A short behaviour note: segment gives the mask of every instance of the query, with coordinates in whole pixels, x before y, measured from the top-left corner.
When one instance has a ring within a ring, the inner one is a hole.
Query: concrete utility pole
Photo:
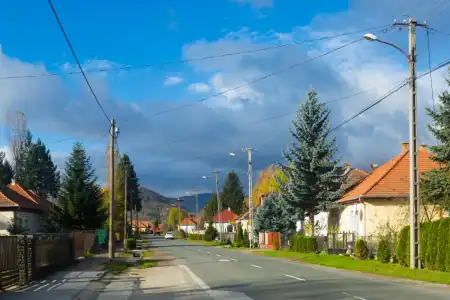
[[[419,146],[418,141],[418,114],[416,76],[416,27],[428,28],[426,23],[420,24],[414,18],[410,18],[401,22],[394,21],[393,26],[408,27],[409,31],[409,53],[407,53],[397,46],[391,43],[379,40],[375,35],[371,34],[363,35],[368,40],[375,41],[392,46],[404,54],[408,61],[409,67],[409,143],[410,165],[410,253],[410,269],[421,268],[421,263],[419,258],[420,250],[419,238],[420,236],[420,209],[419,186],[420,176],[419,178],[418,157]]]
[[[220,237],[221,242],[222,241],[222,237],[223,225],[221,217],[221,204],[219,192],[219,175],[220,171],[214,171],[213,174],[215,174],[216,184],[216,194],[218,206],[218,216],[220,227],[219,233]]]
[[[128,170],[125,170],[125,179],[124,185],[125,183],[124,190],[125,198],[124,201],[124,240],[124,249],[126,249],[127,230],[127,211],[128,193],[127,183],[128,181]]]
[[[115,244],[114,242],[115,238],[114,233],[114,204],[115,206],[114,199],[114,178],[115,166],[114,162],[115,154],[115,150],[114,146],[115,144],[116,134],[118,131],[115,126],[115,122],[112,118],[110,128],[110,151],[109,156],[110,154],[109,179],[110,184],[109,187],[110,196],[109,215],[109,238],[108,249],[110,261],[115,259],[115,247],[114,249]]]
[[[254,247],[253,246],[254,241],[253,234],[253,212],[252,191],[252,179],[253,175],[252,174],[252,154],[253,148],[245,148],[247,149],[243,149],[243,151],[248,153],[248,186],[249,192],[248,190],[249,211],[249,221],[251,225],[250,227],[251,229],[249,233],[250,244],[250,248]]]

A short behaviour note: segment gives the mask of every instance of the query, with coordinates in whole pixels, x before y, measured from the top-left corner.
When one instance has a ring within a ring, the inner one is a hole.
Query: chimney
[[[228,211],[231,211],[231,209],[232,208],[228,207]]]
[[[344,164],[345,168],[345,173],[348,173],[351,169],[351,167],[350,163],[347,162]]]
[[[402,142],[401,144],[402,148],[402,152],[405,152],[409,150],[409,143],[407,142]]]
[[[371,168],[373,172],[377,167],[378,169],[378,164],[371,164]]]
[[[15,185],[16,183],[14,178],[12,178],[11,183],[11,185]]]
[[[428,146],[424,144],[421,144],[419,148],[419,151],[427,151]]]

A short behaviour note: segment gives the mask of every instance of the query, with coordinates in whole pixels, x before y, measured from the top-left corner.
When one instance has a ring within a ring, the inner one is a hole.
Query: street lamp
[[[410,18],[408,22],[400,24],[396,23],[393,25],[405,25],[409,26],[409,54],[399,47],[391,43],[380,40],[372,33],[365,34],[364,38],[369,41],[374,41],[391,46],[401,52],[407,58],[409,66],[409,143],[410,165],[410,268],[421,268],[419,256],[420,248],[419,242],[420,230],[420,209],[419,186],[418,153],[418,143],[417,104],[416,81],[416,26],[426,27],[426,25],[418,24],[416,20]]]

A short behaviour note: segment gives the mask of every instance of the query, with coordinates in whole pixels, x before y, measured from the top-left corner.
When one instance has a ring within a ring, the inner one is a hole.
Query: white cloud
[[[9,163],[10,162],[12,165],[13,161],[13,156],[11,151],[9,147],[5,146],[1,146],[3,147],[0,147],[0,152],[6,153],[5,154],[5,156]]]
[[[205,93],[209,91],[210,91],[211,87],[208,84],[199,82],[200,83],[194,83],[189,85],[188,88],[191,91],[199,93]]]
[[[165,79],[164,84],[166,86],[173,86],[181,84],[184,80],[183,78],[176,76],[170,76]]]

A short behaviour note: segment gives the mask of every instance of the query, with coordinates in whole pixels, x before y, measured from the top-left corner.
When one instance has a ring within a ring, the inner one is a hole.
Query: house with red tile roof
[[[38,232],[42,230],[42,216],[52,208],[53,204],[46,199],[40,197],[31,190],[27,190],[13,180],[12,183],[0,190],[0,235],[5,235],[9,234],[7,230],[8,227],[11,222],[15,222],[26,228],[26,233],[30,233],[30,234]]]
[[[133,232],[136,231],[137,226],[139,228],[139,232],[146,232],[149,230],[153,231],[154,232],[162,232],[163,230],[163,224],[158,224],[158,226],[155,230],[153,222],[146,220],[133,220],[132,223],[132,230]]]
[[[234,225],[235,221],[235,219],[239,216],[236,214],[228,207],[228,209],[223,210],[218,214],[214,216],[212,220],[213,224],[213,225],[217,230],[219,232],[227,232],[228,225]],[[235,231],[234,226],[233,227],[233,232]],[[207,224],[204,225],[207,226]]]
[[[366,236],[378,233],[380,227],[389,224],[392,229],[398,230],[409,222],[409,194],[410,182],[409,167],[410,153],[408,143],[402,143],[401,153],[381,166],[375,168],[372,172],[356,185],[345,193],[337,202],[344,205],[345,207],[341,214],[339,219],[335,225],[340,231],[353,232],[361,236]],[[440,166],[430,159],[432,155],[428,150],[426,146],[421,145],[418,154],[418,162],[419,172],[422,173]],[[434,219],[443,217],[443,211],[441,213],[431,217]]]
[[[198,231],[196,230],[200,230],[199,225],[200,219],[196,217],[187,217],[182,220],[179,225],[179,228],[187,233],[194,233]]]

